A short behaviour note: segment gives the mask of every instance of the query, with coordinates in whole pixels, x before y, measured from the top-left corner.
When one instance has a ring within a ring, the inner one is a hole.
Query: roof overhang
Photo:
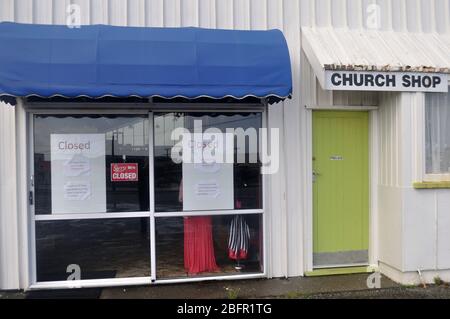
[[[323,89],[330,90],[400,91],[448,92],[448,75],[450,71],[450,35],[440,35],[436,33],[406,33],[382,31],[302,27],[302,47]]]
[[[290,97],[292,90],[291,68],[288,47],[282,32],[278,30],[259,31],[216,30],[196,28],[147,28],[92,25],[72,29],[66,26],[7,23],[0,23],[0,40],[3,45],[0,51],[0,96],[28,97],[35,96],[47,98],[58,96],[73,98],[79,97],[100,98],[108,96],[119,97],[159,97],[171,99],[178,97],[193,99],[205,97],[214,99],[254,97],[274,102]]]

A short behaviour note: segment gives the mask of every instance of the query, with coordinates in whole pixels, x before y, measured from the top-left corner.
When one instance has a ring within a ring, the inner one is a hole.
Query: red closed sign
[[[111,181],[114,182],[138,181],[138,164],[136,163],[111,163]]]

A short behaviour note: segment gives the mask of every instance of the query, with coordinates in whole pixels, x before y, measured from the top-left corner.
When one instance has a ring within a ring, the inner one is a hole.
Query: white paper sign
[[[183,162],[183,210],[187,211],[198,210],[218,210],[233,209],[234,207],[233,167],[233,163],[209,163],[210,157],[207,162],[193,163],[187,163]],[[211,143],[206,142],[204,143],[192,143],[193,146],[197,145],[197,149],[192,152],[198,156],[201,151],[201,145],[207,145],[211,148]],[[222,145],[222,142],[215,145]]]
[[[220,190],[218,182],[213,180],[214,181],[204,181],[200,182],[195,185],[195,193],[197,197],[205,199],[208,198],[217,198],[220,194]]]
[[[52,214],[93,213],[106,212],[106,181],[105,146],[105,134],[51,134],[51,183],[52,205]]]
[[[67,200],[80,201],[84,201],[90,198],[91,196],[91,189],[90,182],[85,181],[82,181],[78,182],[67,182],[64,186],[64,199]]]
[[[90,174],[90,161],[88,157],[87,159],[84,155],[80,154],[81,155],[74,155],[68,160],[64,163],[64,175],[67,177],[85,176],[89,176]]]

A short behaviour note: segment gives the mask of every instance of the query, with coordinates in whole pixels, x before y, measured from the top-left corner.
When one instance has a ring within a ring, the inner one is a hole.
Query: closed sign
[[[138,164],[136,163],[112,163],[111,166],[111,182],[115,182],[138,181]]]
[[[330,90],[343,90],[366,91],[395,91],[418,92],[448,92],[448,75],[441,73],[425,73],[403,72],[370,72],[348,71],[325,71],[325,89]]]

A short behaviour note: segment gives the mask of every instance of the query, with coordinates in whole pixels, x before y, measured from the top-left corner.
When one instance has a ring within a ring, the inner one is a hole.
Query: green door
[[[368,264],[368,215],[369,207],[368,190],[369,186],[368,151],[368,112],[340,111],[314,111],[313,116],[313,202],[313,263],[315,267],[327,266],[331,267],[361,264]]]

